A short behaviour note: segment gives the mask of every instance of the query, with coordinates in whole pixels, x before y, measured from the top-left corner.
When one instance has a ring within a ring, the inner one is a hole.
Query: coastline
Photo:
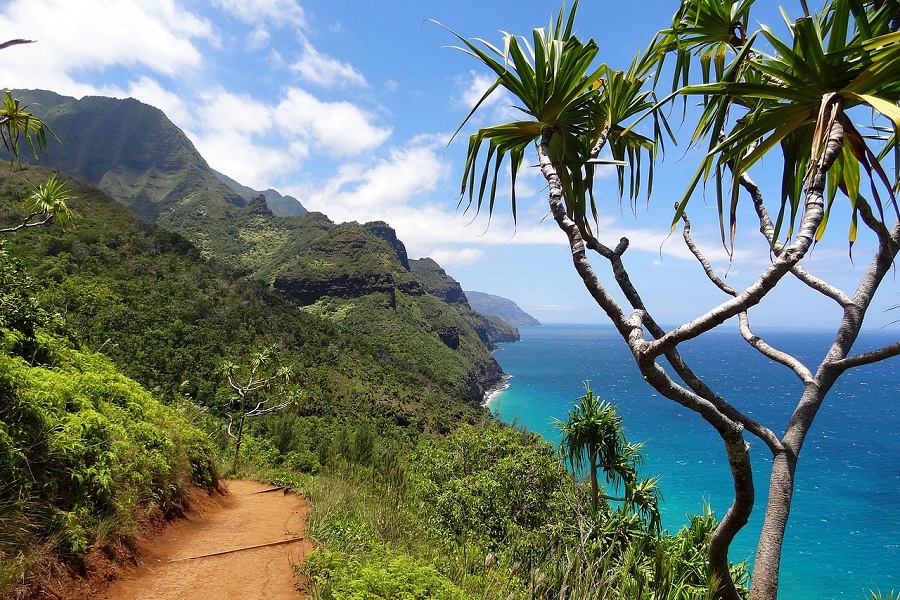
[[[502,392],[507,389],[510,385],[509,381],[513,376],[504,373],[502,378],[499,383],[496,384],[485,392],[481,405],[484,407],[489,408],[492,401]]]

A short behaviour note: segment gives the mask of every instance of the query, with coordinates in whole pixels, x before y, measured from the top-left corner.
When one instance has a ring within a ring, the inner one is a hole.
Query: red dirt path
[[[219,600],[237,599],[296,600],[306,597],[293,573],[293,565],[301,562],[312,548],[305,536],[308,503],[298,496],[259,482],[235,480],[223,482],[229,493],[215,500],[200,513],[188,514],[185,520],[171,525],[142,551],[141,565],[125,574],[98,598],[105,600],[170,600],[208,598]]]

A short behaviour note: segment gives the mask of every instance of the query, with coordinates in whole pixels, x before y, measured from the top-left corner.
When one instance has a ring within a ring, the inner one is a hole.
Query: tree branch
[[[772,251],[776,256],[780,255],[784,248],[782,243],[775,239],[774,226],[764,204],[762,194],[757,185],[746,173],[742,173],[739,179],[741,185],[750,195],[760,223],[760,232],[768,242]],[[812,289],[830,298],[843,308],[850,302],[850,298],[842,291],[809,273],[802,265],[798,264],[793,267],[791,272],[797,279]]]
[[[648,354],[658,356],[680,343],[696,337],[720,325],[730,318],[738,315],[759,303],[798,262],[806,255],[814,240],[816,231],[824,215],[824,198],[825,175],[840,153],[843,143],[843,127],[838,120],[834,120],[829,129],[822,156],[810,173],[803,215],[795,240],[783,248],[771,265],[757,279],[740,294],[716,307],[690,322],[674,329],[655,342],[649,343],[645,350]]]
[[[17,39],[12,39],[14,40],[9,40],[0,44],[0,50],[16,45],[35,43],[35,40]]]
[[[829,363],[834,367],[844,371],[851,368],[870,364],[894,357],[900,356],[900,342],[897,342],[875,350],[852,356]]]
[[[11,233],[30,227],[41,226],[51,221],[54,217],[54,213],[49,213],[43,220],[31,222],[31,219],[44,214],[44,212],[31,213],[21,224],[12,227],[4,228],[0,228],[0,233]]]
[[[813,376],[803,363],[794,357],[782,351],[778,351],[770,346],[763,340],[752,332],[749,322],[749,313],[745,311],[738,314],[740,331],[744,340],[751,346],[768,358],[789,368],[804,382],[811,381]],[[683,236],[687,246],[703,268],[708,278],[724,293],[734,296],[738,295],[738,291],[729,286],[715,274],[709,262],[693,241],[690,232],[690,221],[684,212],[681,217],[684,223]],[[770,444],[770,448],[775,453],[781,446],[780,441],[777,445]]]

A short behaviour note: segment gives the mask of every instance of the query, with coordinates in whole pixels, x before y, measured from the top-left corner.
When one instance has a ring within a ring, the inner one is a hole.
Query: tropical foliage
[[[638,474],[638,468],[641,462],[641,445],[628,443],[622,428],[622,421],[613,405],[595,396],[587,382],[586,392],[569,412],[565,421],[557,421],[557,426],[561,433],[560,448],[576,473],[587,469],[591,486],[591,506],[594,511],[598,509],[600,497],[598,478],[598,472],[603,471],[607,483],[613,484],[613,490],[622,489],[623,495],[620,499],[604,493],[603,500],[621,502],[625,511],[638,511],[648,520],[651,530],[660,529],[659,494],[656,485],[657,478],[641,479]]]
[[[496,424],[475,427],[469,426],[440,439],[421,439],[407,460],[391,460],[384,436],[374,438],[376,460],[366,463],[332,454],[326,469],[316,477],[298,482],[313,501],[310,532],[321,544],[301,570],[315,582],[313,598],[336,598],[366,590],[371,598],[390,598],[425,588],[420,597],[441,598],[450,588],[457,598],[528,599],[586,598],[605,599],[708,598],[710,593],[706,549],[717,520],[707,512],[673,535],[651,533],[649,521],[603,507],[598,512],[590,509],[588,493],[568,473],[552,446],[535,434]],[[733,575],[738,582],[746,578],[746,566],[737,564]]]
[[[109,536],[133,532],[137,507],[157,506],[165,512],[178,505],[191,485],[214,486],[216,477],[214,450],[206,435],[190,425],[177,410],[163,406],[135,382],[119,373],[105,356],[75,350],[62,339],[38,332],[24,357],[21,353],[23,331],[0,327],[0,481],[0,566],[0,591],[21,580],[29,554],[49,544],[65,554],[83,552],[97,540],[100,531]]]
[[[8,227],[0,228],[0,233],[11,233],[29,227],[45,225],[55,218],[63,230],[70,228],[74,218],[74,211],[66,204],[73,199],[63,183],[54,175],[45,184],[33,186],[32,192],[28,195],[22,205],[23,211],[26,215],[22,221],[16,225]]]
[[[643,89],[647,78],[647,62],[636,60],[627,71],[617,71],[606,65],[592,66],[599,50],[594,40],[583,42],[572,34],[578,1],[567,17],[563,11],[546,29],[534,29],[531,42],[513,35],[505,35],[501,49],[485,42],[484,46],[453,33],[465,45],[462,49],[478,59],[498,77],[476,104],[466,121],[497,88],[504,87],[522,104],[518,109],[530,119],[480,129],[470,137],[468,154],[463,175],[462,198],[479,211],[486,200],[488,211],[493,212],[501,166],[508,158],[512,169],[512,215],[516,215],[515,181],[526,153],[547,128],[556,134],[549,139],[548,158],[555,167],[568,204],[568,215],[587,228],[591,216],[597,217],[597,208],[592,194],[594,169],[591,165],[607,163],[619,166],[619,189],[626,189],[622,167],[627,164],[635,165],[626,190],[633,199],[639,195],[644,176],[648,194],[652,188],[652,177],[656,148],[652,140],[624,127],[625,120],[654,107],[653,93]],[[656,138],[660,137],[668,126],[661,115],[654,119]],[[599,150],[608,144],[613,159],[599,159]],[[646,174],[642,175],[641,166],[644,159],[648,164]],[[478,161],[484,162],[479,176]],[[487,155],[479,157],[484,147]]]
[[[0,135],[12,161],[18,160],[20,149],[20,142],[22,138],[36,158],[39,152],[47,148],[47,134],[54,135],[44,124],[41,120],[28,111],[26,106],[22,107],[19,99],[15,99],[8,90],[4,92],[3,105],[0,109]]]

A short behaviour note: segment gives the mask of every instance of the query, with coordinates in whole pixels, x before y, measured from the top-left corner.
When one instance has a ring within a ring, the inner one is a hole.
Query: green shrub
[[[316,597],[320,600],[458,600],[465,597],[464,593],[431,565],[418,565],[405,554],[381,548],[358,558],[336,551],[318,549],[311,553],[303,567],[303,571],[316,585]]]
[[[216,482],[213,448],[205,435],[191,426],[176,410],[163,405],[137,383],[120,374],[105,356],[73,350],[65,341],[37,331],[33,339],[42,354],[53,362],[33,366],[25,358],[8,353],[0,353],[0,482],[0,511],[4,525],[0,529],[0,563],[16,559],[29,544],[55,543],[65,553],[79,553],[117,529],[128,529],[138,505],[152,503],[166,510],[178,504],[187,485],[196,484],[210,486]],[[0,347],[10,347],[20,332],[0,329]]]
[[[474,543],[483,553],[504,551],[516,540],[545,533],[568,520],[569,509],[561,489],[569,480],[564,467],[550,445],[537,435],[496,424],[491,424],[480,428],[465,426],[440,441],[426,440],[419,445],[410,461],[412,480],[432,525],[448,541]]]

